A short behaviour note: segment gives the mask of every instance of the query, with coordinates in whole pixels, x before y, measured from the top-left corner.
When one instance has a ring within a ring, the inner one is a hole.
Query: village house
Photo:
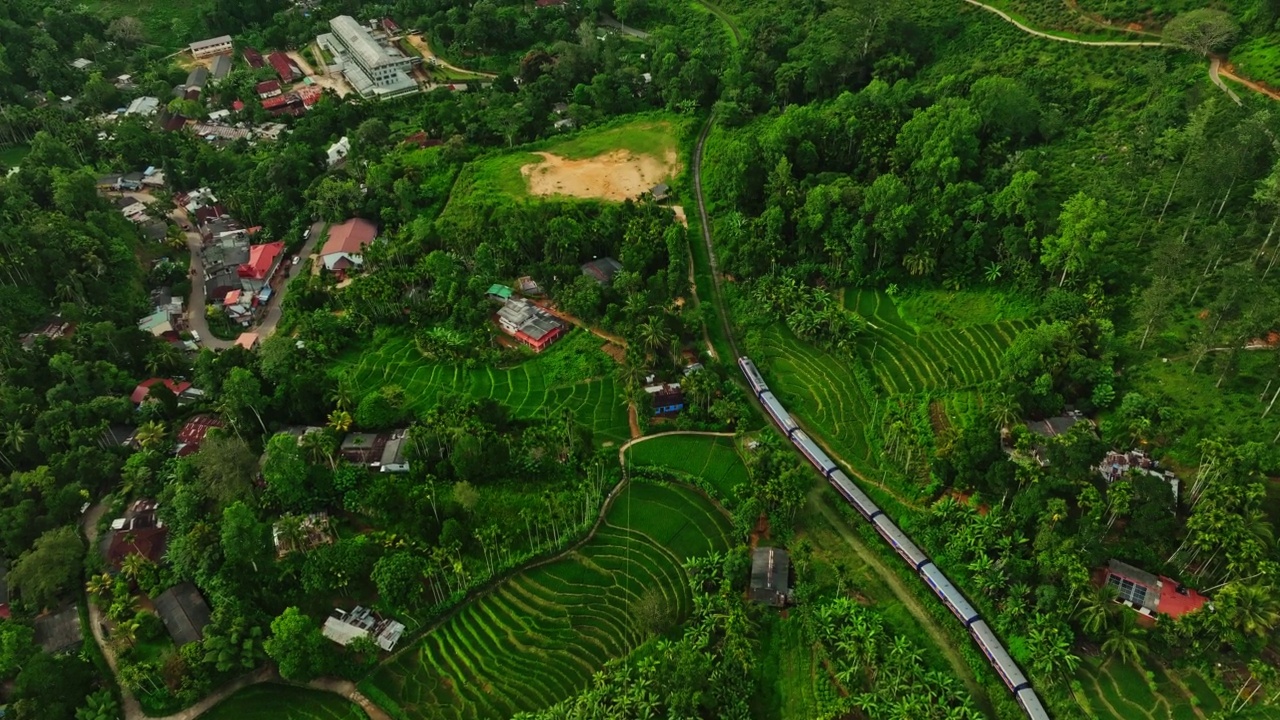
[[[389,472],[393,473],[406,472],[410,469],[406,454],[409,442],[407,429],[393,431],[386,439],[377,467],[380,472]]]
[[[215,416],[209,415],[198,415],[189,419],[178,431],[176,436],[177,442],[175,449],[175,454],[180,457],[185,457],[196,453],[211,430],[224,427],[223,421]]]
[[[201,251],[204,273],[203,279],[207,298],[224,298],[229,292],[242,290],[240,267],[249,261],[249,243],[247,235],[240,233],[225,234]]]
[[[677,384],[660,383],[643,387],[644,391],[652,398],[654,416],[676,414],[685,408],[685,398],[681,387]]]
[[[160,106],[159,98],[152,96],[143,96],[133,99],[125,110],[125,115],[130,115],[147,117],[156,115]]]
[[[300,518],[283,517],[273,525],[273,543],[278,557],[283,557],[293,551],[306,552],[325,544],[332,544],[335,539],[327,512],[310,513]],[[296,531],[290,530],[288,526],[297,520]]]
[[[669,199],[671,192],[670,186],[666,183],[659,183],[650,189],[649,194],[654,201],[659,203],[664,202]]]
[[[203,397],[204,393],[197,389],[193,388],[192,383],[182,380],[165,379],[153,377],[142,381],[135,388],[131,394],[130,399],[135,405],[139,405],[148,400],[153,386],[162,385],[177,397],[180,403],[191,402]]]
[[[189,45],[189,49],[194,58],[198,58],[213,57],[211,56],[232,52],[232,37],[229,35],[220,36],[194,42]]]
[[[1165,481],[1170,485],[1175,502],[1179,497],[1180,481],[1172,471],[1163,471],[1158,468],[1158,464],[1139,448],[1125,453],[1113,451],[1107,453],[1095,469],[1108,484],[1116,481],[1130,474],[1141,473]]]
[[[77,58],[70,63],[74,69],[82,71],[86,70],[94,64],[91,60],[84,58]]]
[[[350,143],[347,136],[343,136],[335,143],[328,148],[327,153],[327,158],[328,166],[332,168],[343,162],[346,158],[350,151]]]
[[[189,643],[198,642],[203,639],[203,629],[209,624],[211,617],[210,609],[195,585],[189,582],[184,582],[169,589],[155,598],[154,603],[156,612],[162,620],[174,643],[179,648]]]
[[[259,83],[255,86],[255,90],[260,99],[265,99],[278,96],[283,92],[279,81],[275,80],[268,80]]]
[[[615,275],[623,269],[621,264],[610,256],[593,260],[582,265],[581,269],[584,275],[590,276],[602,285],[610,285]]]
[[[753,602],[781,607],[785,607],[790,598],[789,583],[790,566],[789,556],[784,549],[770,547],[758,547],[753,551],[750,587],[750,597]]]
[[[31,351],[40,339],[52,341],[71,336],[74,332],[76,326],[72,323],[62,321],[60,317],[55,316],[52,320],[46,322],[30,332],[21,334],[18,339],[24,350]]]
[[[325,268],[333,272],[344,273],[363,265],[363,250],[378,237],[377,226],[368,220],[354,218],[330,227],[327,239],[321,250],[321,257]]]
[[[74,605],[60,611],[47,614],[36,619],[34,623],[35,641],[45,652],[53,654],[78,651],[82,644],[82,634],[78,608]]]
[[[259,347],[260,341],[260,335],[252,332],[244,332],[239,335],[235,342],[235,346],[245,349],[246,351],[253,352]]]
[[[127,556],[138,554],[156,565],[163,560],[167,544],[168,531],[156,515],[158,504],[152,499],[139,499],[130,505],[123,517],[114,519],[111,524],[111,532],[102,538],[100,550],[109,569],[119,572]]]
[[[353,464],[369,466],[381,460],[382,454],[386,441],[385,436],[373,433],[350,432],[344,437],[338,449],[339,455]]]
[[[537,352],[542,352],[564,334],[564,327],[559,320],[546,311],[525,299],[508,299],[497,313],[498,324],[504,332],[522,342]]]
[[[188,94],[194,90],[197,94],[202,91],[204,87],[207,83],[210,75],[209,70],[203,66],[197,66],[190,71],[186,79],[185,88]],[[187,99],[195,99],[189,97]]]
[[[293,60],[285,53],[278,51],[273,51],[267,55],[267,61],[275,70],[283,83],[291,83],[300,80],[303,76],[301,71]]]
[[[1209,600],[1194,590],[1168,577],[1155,575],[1112,558],[1105,570],[1105,583],[1116,591],[1118,601],[1145,616],[1150,617],[1158,613],[1174,618],[1193,612],[1208,604]]]
[[[232,56],[228,54],[222,54],[214,58],[211,69],[211,79],[216,81],[224,78],[230,73],[232,66]]]
[[[383,618],[368,608],[358,606],[349,612],[336,608],[326,620],[322,628],[323,635],[341,645],[346,646],[358,638],[369,637],[382,649],[389,652],[393,650],[405,630],[405,625],[396,621]]]
[[[1006,429],[1002,429],[1001,436],[1002,450],[1013,459],[1022,462],[1034,462],[1044,468],[1050,464],[1048,457],[1048,442],[1067,433],[1077,424],[1083,422],[1092,427],[1093,423],[1077,410],[1068,410],[1064,414],[1040,420],[1025,420],[1025,426],[1030,435],[1031,445],[1028,457],[1014,446],[1014,436]]]
[[[284,255],[284,244],[282,241],[249,246],[249,259],[238,267],[238,273],[241,283],[241,288],[250,293],[257,293],[267,286],[269,280],[279,267]]]
[[[513,290],[505,285],[497,284],[492,284],[486,293],[486,297],[490,300],[500,304],[504,304],[513,298]]]
[[[246,46],[242,52],[242,56],[247,64],[253,69],[259,69],[265,66],[265,61],[260,51],[252,47]]]

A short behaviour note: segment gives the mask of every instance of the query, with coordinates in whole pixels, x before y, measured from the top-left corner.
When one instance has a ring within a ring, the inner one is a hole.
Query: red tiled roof
[[[255,91],[260,95],[267,95],[280,92],[282,88],[278,80],[268,80],[258,83],[255,87]]]
[[[116,531],[111,538],[107,551],[107,563],[114,569],[120,569],[126,556],[138,554],[157,564],[163,559],[167,543],[168,528],[154,527]]]
[[[283,81],[290,82],[297,78],[299,73],[292,60],[284,53],[277,51],[271,53],[267,56],[267,60],[276,71]]]
[[[329,230],[329,236],[322,249],[321,256],[338,253],[357,254],[377,237],[377,226],[370,221],[358,218],[354,218],[333,226]]]
[[[429,138],[425,131],[419,131],[408,136],[403,140],[403,144],[411,144],[416,145],[421,148],[435,147],[443,144],[443,140],[439,139]]]
[[[1157,608],[1158,612],[1168,615],[1175,618],[1197,610],[1208,602],[1208,598],[1168,577],[1160,576],[1162,582],[1160,598]],[[1177,592],[1179,587],[1183,587],[1184,593]]]
[[[250,332],[247,332],[240,334],[235,342],[236,345],[245,349],[252,351],[259,341],[260,337],[258,334]]]
[[[383,28],[390,33],[398,33],[400,29],[397,23],[391,18],[387,17],[382,19]]]
[[[178,456],[186,456],[198,451],[200,445],[212,428],[220,428],[224,426],[223,422],[218,418],[210,415],[199,415],[191,418],[177,433],[177,438],[179,445]]]
[[[245,106],[244,101],[237,99],[232,103],[233,110],[238,112],[244,110]]]
[[[242,291],[239,288],[228,292],[224,299],[224,305],[234,305],[238,304],[241,298]]]
[[[265,279],[284,249],[284,242],[277,242],[250,246],[249,260],[238,268],[238,277],[260,280]]]
[[[151,378],[140,382],[131,395],[131,401],[135,404],[140,404],[148,397],[151,387],[159,383],[163,383],[170,391],[176,395],[180,394],[193,386],[190,382],[182,381],[176,381],[169,379]]]
[[[265,65],[263,57],[259,51],[251,47],[245,47],[242,54],[245,60],[252,68],[257,69],[262,67]]]
[[[278,108],[283,106],[290,102],[290,96],[282,95],[275,96],[263,99],[261,103],[263,108],[270,110],[274,108]]]

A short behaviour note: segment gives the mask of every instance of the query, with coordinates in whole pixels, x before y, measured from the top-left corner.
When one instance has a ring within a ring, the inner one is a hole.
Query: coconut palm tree
[[[157,420],[153,420],[144,423],[139,426],[135,434],[135,439],[140,447],[145,450],[150,450],[162,444],[166,440],[167,431],[163,423]]]
[[[1274,588],[1262,585],[1249,585],[1239,582],[1234,582],[1223,588],[1219,595],[1220,605],[1224,608],[1229,625],[1243,634],[1258,637],[1266,637],[1268,633],[1280,623],[1280,601],[1276,598]]]
[[[337,432],[344,433],[348,431],[353,423],[353,419],[351,413],[345,410],[335,410],[328,415],[328,426]]]
[[[648,353],[652,353],[656,356],[659,350],[668,347],[671,341],[671,336],[660,318],[651,318],[645,322],[640,324],[637,328],[637,332],[642,345]]]
[[[1132,613],[1125,612],[1120,615],[1120,622],[1112,626],[1107,638],[1103,643],[1101,648],[1103,652],[1127,663],[1136,664],[1140,661],[1141,657],[1147,650],[1147,645],[1144,638],[1146,631],[1139,627]]]
[[[150,565],[150,561],[145,557],[138,553],[130,553],[124,557],[121,563],[121,571],[124,576],[133,581],[137,581]]]
[[[1095,636],[1110,624],[1117,611],[1118,607],[1115,602],[1116,592],[1110,585],[1104,584],[1102,586],[1090,589],[1080,594],[1075,615],[1076,619],[1080,621],[1082,629],[1088,634]]]
[[[91,577],[86,583],[86,592],[91,596],[104,598],[108,596],[113,587],[113,581],[111,577],[108,573],[104,573]]]
[[[1001,392],[990,395],[987,402],[987,409],[990,417],[996,424],[998,429],[1002,429],[1015,423],[1021,418],[1021,408],[1016,397],[1008,393]]]

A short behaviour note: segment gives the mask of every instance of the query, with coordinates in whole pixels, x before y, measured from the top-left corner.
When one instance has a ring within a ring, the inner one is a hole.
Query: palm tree
[[[1220,604],[1225,608],[1229,624],[1243,634],[1264,637],[1280,622],[1280,601],[1276,598],[1274,588],[1262,585],[1247,585],[1240,582],[1235,582],[1224,587],[1219,596]]]
[[[1076,619],[1080,621],[1082,629],[1089,635],[1096,635],[1109,625],[1117,610],[1115,590],[1108,584],[1103,585],[1080,594],[1075,615]]]
[[[123,575],[133,581],[137,581],[150,564],[150,560],[138,553],[130,553],[124,557],[121,563],[121,571]]]
[[[936,257],[927,249],[918,249],[903,256],[903,264],[911,276],[922,276],[930,274],[934,271],[937,261]]]
[[[142,449],[148,450],[158,446],[166,439],[167,432],[163,423],[159,421],[153,420],[142,424],[138,428],[135,434],[135,439]]]
[[[1002,267],[1001,263],[989,262],[984,271],[984,277],[988,283],[994,284],[1002,275]]]
[[[657,354],[658,350],[668,346],[671,341],[670,335],[660,318],[652,318],[636,327],[642,345],[648,353]]]
[[[111,577],[108,573],[104,573],[91,577],[86,583],[86,592],[90,595],[96,597],[106,597],[113,587],[113,581]]]
[[[1103,652],[1117,658],[1123,662],[1138,664],[1142,655],[1148,650],[1144,637],[1146,631],[1139,627],[1132,613],[1125,612],[1120,615],[1120,622],[1113,626],[1101,648]]]
[[[1008,393],[1000,392],[992,395],[988,402],[988,411],[991,418],[997,425],[997,429],[1002,429],[1016,423],[1021,416],[1021,408],[1016,397]]]
[[[350,374],[348,373],[339,376],[336,386],[332,389],[328,395],[328,400],[335,405],[337,409],[348,411],[352,409],[355,403],[356,389],[355,391],[354,382]]]
[[[335,410],[328,415],[328,426],[339,433],[344,433],[349,430],[353,422],[351,413],[345,410]]]

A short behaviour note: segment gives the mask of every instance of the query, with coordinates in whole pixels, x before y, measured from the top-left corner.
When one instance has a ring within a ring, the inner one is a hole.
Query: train
[[[805,457],[829,482],[840,496],[861,515],[929,587],[964,626],[1030,720],[1049,720],[1049,716],[1032,686],[988,624],[963,594],[930,559],[851,479],[796,422],[769,388],[754,362],[748,356],[740,356],[737,362],[753,393],[759,400],[774,423]]]

